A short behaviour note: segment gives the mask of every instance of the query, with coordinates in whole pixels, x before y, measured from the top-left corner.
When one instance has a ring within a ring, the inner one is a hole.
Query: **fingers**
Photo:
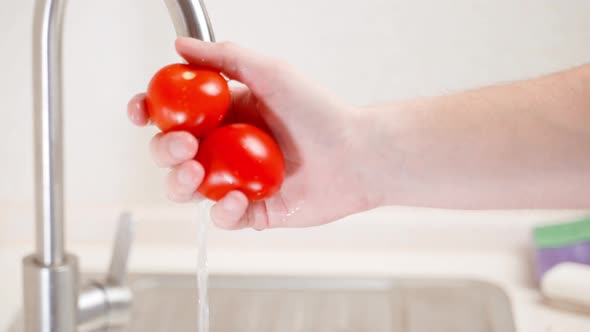
[[[149,115],[146,108],[145,103],[145,93],[141,93],[133,97],[129,102],[127,106],[127,113],[130,121],[136,125],[141,126],[146,126],[149,122]]]
[[[229,77],[245,84],[250,90],[242,89],[233,100],[237,110],[241,105],[245,108],[257,100],[249,98],[247,93],[251,91],[258,96],[270,96],[278,87],[276,74],[283,66],[278,62],[231,43],[208,43],[190,38],[179,38],[176,43],[176,48],[179,54],[191,63],[214,69],[223,73]],[[172,132],[165,134],[161,133],[156,135],[152,140],[150,146],[153,158],[159,167],[173,167],[167,178],[168,195],[171,200],[178,202],[185,202],[193,200],[197,197],[196,191],[203,179],[204,173],[203,167],[193,159],[197,153],[198,145],[197,139],[188,132]],[[232,191],[214,205],[211,210],[211,216],[213,220],[219,227],[227,229],[238,229],[246,227],[261,229],[268,227],[268,216],[263,202],[257,202],[249,205],[247,197],[239,191]],[[140,126],[146,126],[149,122],[149,116],[145,103],[145,94],[139,94],[131,99],[128,105],[128,116],[133,123]]]
[[[218,227],[229,230],[234,230],[243,228],[248,226],[247,223],[246,218],[243,218],[248,207],[248,199],[244,194],[238,191],[231,191],[223,198],[216,203],[211,209],[211,217],[213,221]]]
[[[173,168],[172,171],[168,174],[167,181],[167,190],[169,199],[176,202],[187,202],[193,200],[195,192],[202,181],[204,176],[204,171],[202,166],[197,162],[193,160],[189,160]]]
[[[192,159],[195,157],[198,147],[198,143],[196,138],[188,132],[171,132],[166,134],[160,133],[153,138],[150,144],[150,149],[154,160],[159,167],[171,167]]]
[[[244,222],[250,227],[256,230],[263,230],[269,228],[267,209],[266,202],[264,201],[257,201],[252,203],[251,203],[246,213]]]
[[[242,82],[252,89],[256,89],[257,82],[265,80],[259,76],[270,76],[264,74],[272,72],[274,68],[273,64],[277,61],[273,61],[265,57],[257,54],[252,51],[232,43],[225,42],[219,43],[210,43],[191,38],[178,38],[175,45],[178,53],[189,62],[195,64],[215,69],[225,74],[232,79]]]
[[[229,230],[235,230],[249,227],[258,230],[268,229],[270,226],[266,203],[263,201],[249,202],[246,196],[242,193],[238,191],[232,191],[214,205],[211,210],[211,216],[213,221],[218,227]]]

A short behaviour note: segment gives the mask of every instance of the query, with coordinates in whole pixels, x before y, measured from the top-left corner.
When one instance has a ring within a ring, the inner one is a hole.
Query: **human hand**
[[[227,120],[233,122],[243,122],[262,127],[272,134],[281,148],[286,162],[287,177],[279,193],[263,201],[249,202],[244,194],[238,191],[230,192],[212,207],[211,218],[217,226],[227,229],[236,229],[251,227],[259,230],[278,227],[306,227],[327,223],[350,214],[376,207],[376,199],[367,186],[359,167],[359,152],[362,148],[358,141],[359,134],[355,117],[357,110],[327,93],[282,61],[266,57],[232,43],[208,43],[188,38],[179,38],[176,43],[177,52],[190,63],[218,70],[231,79],[244,84],[232,89],[232,106]],[[172,201],[187,202],[200,198],[196,191],[204,176],[204,169],[194,158],[198,149],[198,140],[187,132],[158,133],[152,140],[150,145],[154,160],[161,167],[172,168],[167,178],[168,196]],[[138,94],[128,103],[128,116],[135,125],[144,126],[150,122],[145,103],[145,94]]]

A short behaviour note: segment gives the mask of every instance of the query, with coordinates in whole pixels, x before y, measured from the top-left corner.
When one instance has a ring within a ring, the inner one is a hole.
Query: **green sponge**
[[[534,240],[537,248],[556,248],[582,242],[590,242],[590,216],[583,219],[570,223],[544,226],[535,228],[534,233]]]

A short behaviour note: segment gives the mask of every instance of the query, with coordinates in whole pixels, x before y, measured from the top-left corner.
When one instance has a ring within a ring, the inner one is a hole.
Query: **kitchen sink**
[[[514,332],[515,327],[509,298],[500,287],[486,282],[456,279],[386,278],[363,279],[359,278],[302,277],[215,275],[210,278],[210,292],[211,332],[427,332]],[[156,275],[142,274],[129,276],[129,283],[134,296],[131,320],[126,326],[107,329],[114,332],[176,332],[197,330],[197,300],[196,277],[192,275]],[[18,318],[9,332],[22,331],[22,322]]]

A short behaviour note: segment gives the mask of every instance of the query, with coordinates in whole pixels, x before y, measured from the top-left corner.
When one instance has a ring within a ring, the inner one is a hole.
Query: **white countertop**
[[[563,217],[564,213],[530,213],[508,214],[496,213],[479,218],[475,224],[471,213],[464,217],[455,215],[453,221],[415,221],[426,215],[397,211],[398,221],[387,221],[383,212],[374,212],[354,217],[347,221],[314,229],[228,232],[212,229],[210,233],[209,265],[212,273],[262,274],[285,275],[375,276],[459,277],[489,281],[503,288],[511,298],[518,331],[590,331],[590,316],[551,308],[542,303],[533,281],[531,269],[531,255],[528,242],[531,224]],[[130,269],[135,272],[194,273],[196,261],[195,227],[189,218],[195,214],[190,209],[163,213],[137,209],[137,241],[131,256]],[[5,235],[0,241],[0,256],[2,295],[0,302],[0,331],[4,331],[21,305],[20,258],[32,250],[31,241],[16,235],[10,240],[6,233],[13,225],[4,222],[0,227],[0,234]],[[68,247],[80,257],[82,271],[102,271],[106,267],[110,254],[110,235],[115,226],[109,212],[78,222],[69,229],[70,242]],[[515,226],[511,218],[520,220]],[[437,216],[446,213],[438,211]]]

